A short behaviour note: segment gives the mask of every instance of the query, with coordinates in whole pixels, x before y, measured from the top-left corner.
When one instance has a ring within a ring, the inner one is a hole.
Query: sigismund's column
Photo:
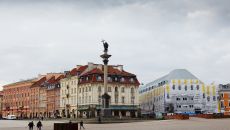
[[[109,46],[107,42],[103,40],[102,42],[104,46],[104,54],[101,55],[102,60],[103,58],[104,68],[104,93],[102,97],[103,101],[103,108],[109,108],[109,104],[110,96],[108,94],[107,83],[108,85],[108,64],[109,58],[112,56],[108,54],[108,48]]]

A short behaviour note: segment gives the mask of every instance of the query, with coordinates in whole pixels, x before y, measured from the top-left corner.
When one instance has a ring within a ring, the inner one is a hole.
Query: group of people
[[[33,130],[34,125],[35,126],[33,121],[31,121],[31,123],[30,121],[28,125],[29,129],[29,130]],[[41,130],[42,124],[40,120],[37,122],[37,130]]]

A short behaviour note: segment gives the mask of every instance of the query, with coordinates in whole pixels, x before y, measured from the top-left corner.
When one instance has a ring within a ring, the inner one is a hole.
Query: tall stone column
[[[103,116],[111,116],[111,111],[109,109],[110,97],[108,93],[108,87],[107,89],[108,79],[108,66],[109,58],[112,56],[108,54],[108,45],[109,47],[108,43],[103,40],[102,43],[103,41],[104,48],[104,52],[101,56],[102,60],[103,58],[104,68],[104,94],[102,95],[103,111]]]

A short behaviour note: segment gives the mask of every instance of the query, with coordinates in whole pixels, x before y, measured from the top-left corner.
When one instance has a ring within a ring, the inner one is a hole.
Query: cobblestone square
[[[129,123],[109,124],[85,124],[85,126],[86,130],[136,130],[141,130],[139,129],[146,130],[230,130],[230,119],[206,119],[196,118],[192,118],[189,120],[169,120],[155,121],[137,122]],[[29,129],[27,127],[28,121],[17,121],[1,120],[0,123],[0,130],[25,130]],[[66,122],[64,121],[43,121],[43,130],[53,130],[53,123],[56,122]],[[34,121],[35,123],[38,121]]]

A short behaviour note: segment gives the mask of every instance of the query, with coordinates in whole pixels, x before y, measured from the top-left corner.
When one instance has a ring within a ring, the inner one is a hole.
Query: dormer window
[[[121,82],[124,82],[125,80],[123,76],[121,79]]]
[[[102,77],[101,76],[97,76],[97,81],[101,81],[102,79]]]
[[[86,81],[90,80],[88,79],[90,78],[86,77]]]
[[[130,82],[134,82],[134,79],[132,78],[130,78]]]
[[[111,81],[111,77],[108,77],[108,81]]]

